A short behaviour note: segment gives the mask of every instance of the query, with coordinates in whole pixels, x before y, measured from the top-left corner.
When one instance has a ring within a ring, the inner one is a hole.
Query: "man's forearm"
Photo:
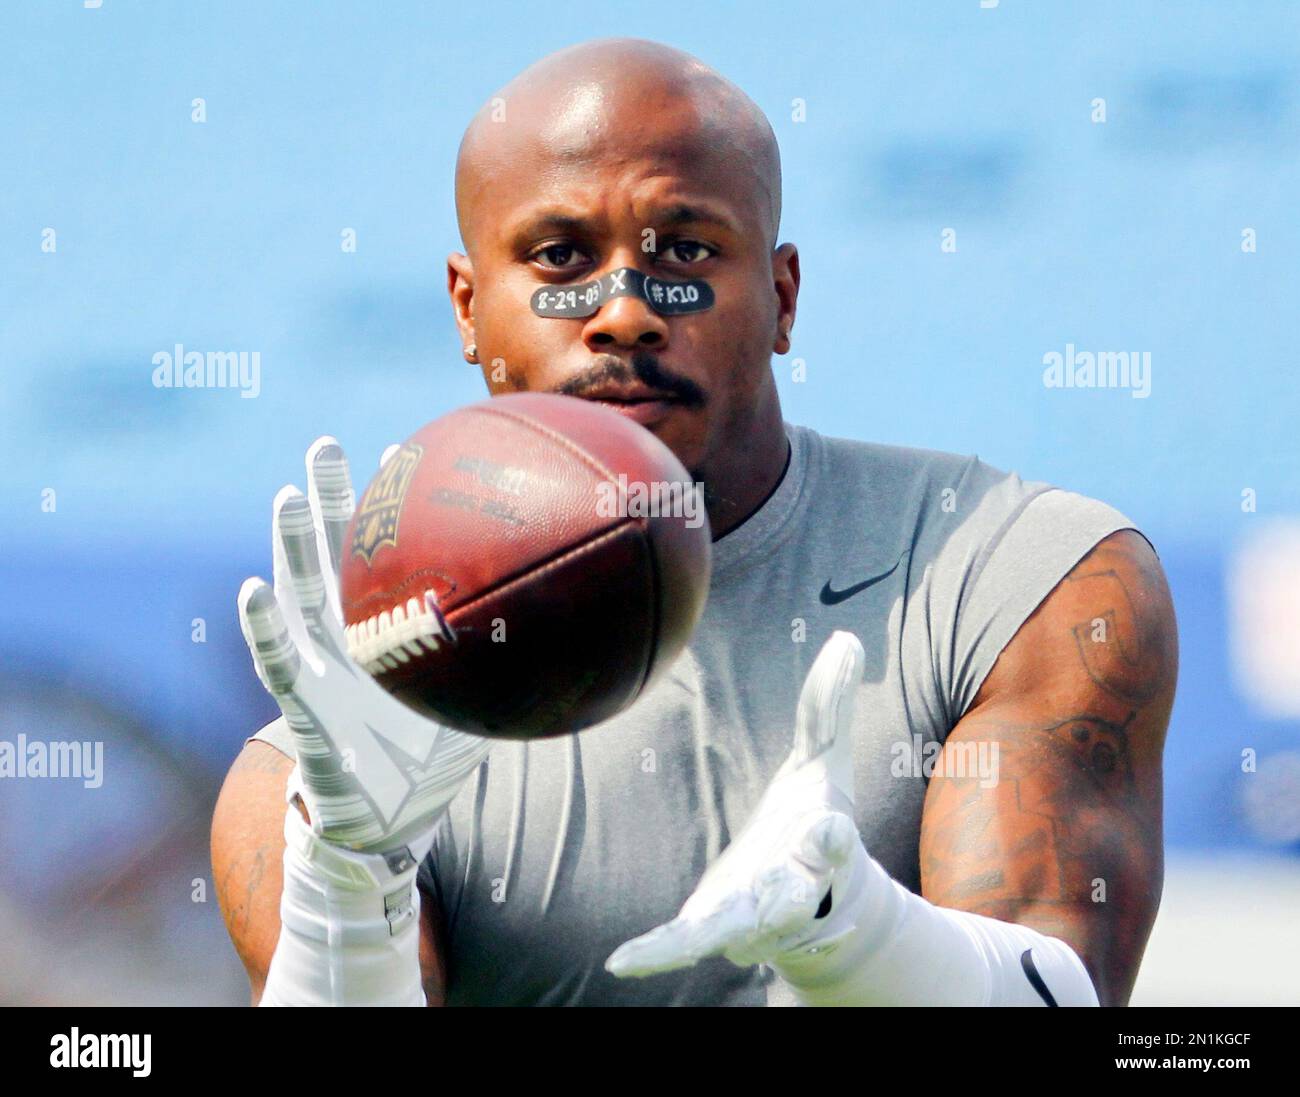
[[[850,884],[860,896],[854,921],[830,938],[778,958],[773,965],[802,1005],[983,1006],[1098,1005],[1097,994],[1081,960],[1066,943],[1021,925],[935,905],[893,881],[879,864],[864,854],[853,870],[864,877]]]
[[[295,806],[288,807],[285,822],[284,888],[281,905],[281,932],[259,1005],[425,1005],[419,960],[419,891],[414,882],[418,861],[404,850],[394,855],[360,854],[332,846],[316,837]]]

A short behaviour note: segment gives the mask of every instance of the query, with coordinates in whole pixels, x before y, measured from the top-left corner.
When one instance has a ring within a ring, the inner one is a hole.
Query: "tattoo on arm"
[[[212,840],[213,876],[218,902],[234,947],[249,974],[256,1001],[278,937],[281,865],[283,854],[284,787],[294,761],[268,744],[257,742],[245,746],[232,765],[214,811]]]
[[[225,914],[228,930],[238,944],[238,935],[247,931],[251,914],[263,881],[268,858],[279,854],[279,850],[271,850],[266,846],[261,846],[252,853],[251,864],[241,860],[231,865],[223,877],[217,881],[219,904]]]
[[[1104,544],[1067,576],[1064,583],[1088,592],[1088,599],[1107,606],[1087,620],[1078,622],[1072,628],[1079,659],[1092,682],[1119,701],[1138,707],[1148,704],[1166,684],[1170,671],[1170,633],[1159,613],[1145,612],[1137,601],[1150,602],[1156,592],[1164,592],[1164,579],[1152,552],[1134,553]],[[1135,599],[1132,587],[1139,588]]]
[[[1103,541],[1048,597],[1008,646],[971,709],[949,736],[949,743],[986,740],[998,744],[997,782],[948,776],[938,767],[928,790],[921,837],[922,892],[935,903],[1024,924],[1070,942],[1089,968],[1103,1003],[1127,1000],[1158,902],[1162,871],[1160,755],[1176,676],[1176,639],[1164,579],[1148,545],[1133,533]]]

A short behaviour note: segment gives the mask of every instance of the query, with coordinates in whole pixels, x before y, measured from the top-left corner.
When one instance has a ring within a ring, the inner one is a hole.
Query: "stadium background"
[[[5,549],[0,561],[0,736],[105,741],[103,787],[51,780],[0,781],[0,1002],[245,1002],[247,993],[208,880],[207,823],[219,781],[245,735],[273,714],[239,636],[233,600],[243,577],[269,571],[269,500],[284,481],[302,481],[302,451],[319,432],[337,433],[363,483],[384,445],[483,391],[476,370],[463,364],[444,292],[443,257],[458,245],[450,187],[457,140],[473,109],[524,65],[563,44],[613,33],[655,38],[692,51],[744,87],[772,118],[786,167],[782,238],[800,245],[804,279],[793,356],[776,360],[787,417],[831,434],[962,452],[1112,502],[1139,523],[1161,551],[1180,617],[1183,669],[1166,759],[1167,891],[1135,1003],[1300,1002],[1300,486],[1300,384],[1293,324],[1300,291],[1298,8],[1291,3],[864,3],[655,5],[179,3],[5,4],[0,14],[0,471]],[[175,346],[261,353],[261,394],[154,388],[152,355]],[[1151,352],[1151,393],[1044,388],[1043,355],[1076,348]],[[791,358],[807,362],[807,381],[790,381]],[[940,250],[943,229],[956,229],[957,252]]]

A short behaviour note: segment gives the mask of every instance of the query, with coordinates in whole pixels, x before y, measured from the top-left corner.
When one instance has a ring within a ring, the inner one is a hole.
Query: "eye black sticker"
[[[574,286],[542,286],[531,295],[530,304],[535,315],[552,318],[584,318],[595,314],[606,301],[623,296],[634,296],[645,300],[654,311],[662,315],[678,315],[706,310],[714,304],[714,294],[708,283],[702,280],[668,281],[645,275],[633,268],[621,268],[593,281]]]

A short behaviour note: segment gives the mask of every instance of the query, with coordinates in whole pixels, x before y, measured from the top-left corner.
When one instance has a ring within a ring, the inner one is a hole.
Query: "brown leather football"
[[[605,406],[567,396],[520,392],[458,409],[420,429],[384,464],[361,498],[348,533],[340,582],[349,651],[390,693],[441,724],[492,737],[539,738],[580,731],[621,712],[658,680],[688,641],[704,608],[709,585],[711,537],[702,502],[680,462],[650,431]]]

